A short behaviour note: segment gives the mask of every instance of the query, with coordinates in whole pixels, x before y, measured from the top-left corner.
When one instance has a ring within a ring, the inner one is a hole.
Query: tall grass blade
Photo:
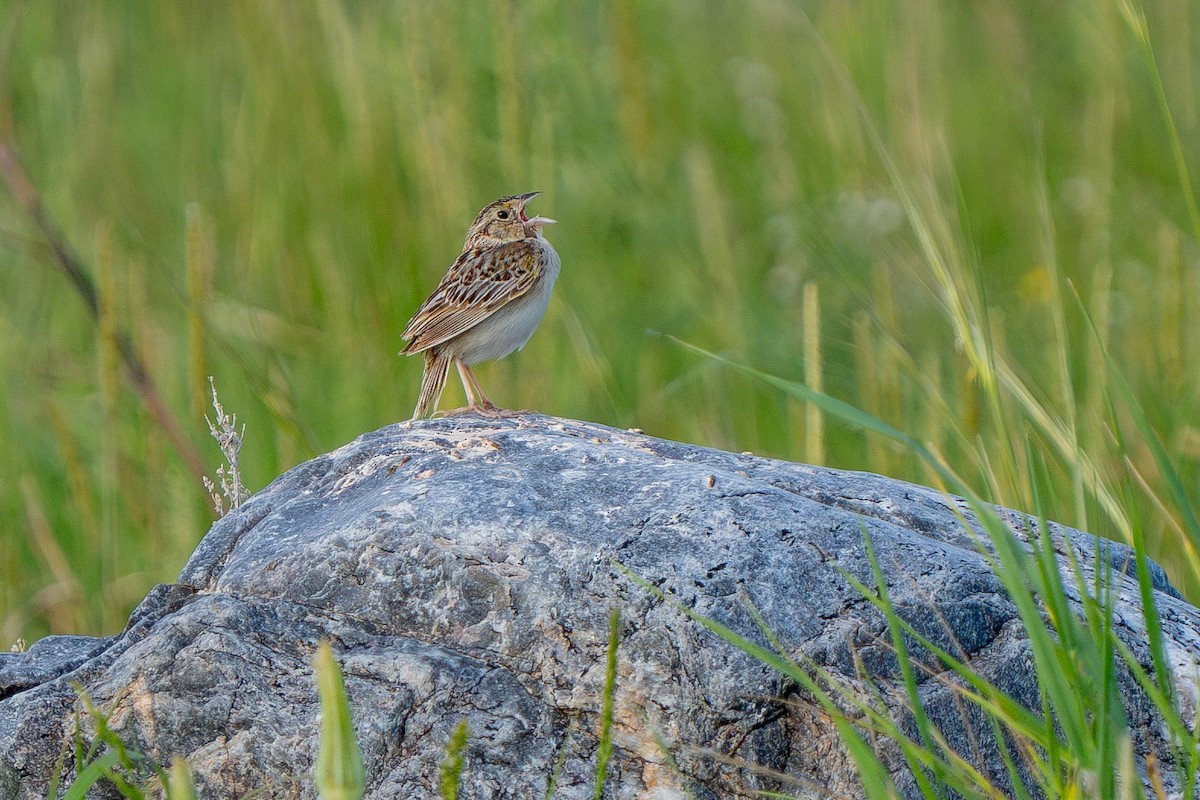
[[[878,595],[877,606],[884,614],[898,666],[900,670],[910,709],[919,733],[921,746],[931,750],[937,747],[931,723],[924,707],[908,652],[903,626],[890,600],[886,579],[877,558],[867,529],[862,525],[862,537],[866,554],[872,570]],[[926,796],[945,797],[946,777],[936,762],[932,784],[922,770],[914,768],[914,775]]]
[[[1164,479],[1175,507],[1183,520],[1184,535],[1181,542],[1187,549],[1187,563],[1195,576],[1200,570],[1200,518],[1180,475],[1125,377],[1102,340],[1099,332],[1079,294],[1074,294],[1081,313],[1092,331],[1095,338],[1098,351],[1104,358],[1111,381],[1120,393],[1124,406],[1131,416]]]
[[[870,797],[892,797],[894,793],[890,778],[880,778],[888,773],[879,757],[861,736],[859,729],[883,736],[897,744],[910,765],[918,769],[938,767],[953,776],[951,782],[956,790],[971,788],[973,796],[1004,800],[1004,795],[991,787],[987,780],[961,758],[941,759],[938,753],[923,747],[909,738],[894,720],[810,660],[800,664],[743,636],[724,624],[698,613],[617,562],[618,569],[644,589],[725,641],[799,685],[819,704],[843,737],[861,775],[873,782],[865,787]],[[862,718],[853,720],[839,705],[839,701],[848,703]],[[750,609],[761,629],[764,625],[761,616]],[[930,791],[922,796],[933,798]],[[767,641],[775,640],[770,634]]]
[[[847,424],[881,435],[905,446],[922,459],[944,481],[952,487],[962,487],[962,481],[956,476],[922,444],[900,430],[844,401],[814,390],[800,383],[783,379],[712,352],[668,334],[667,338],[689,350],[751,376],[792,396],[810,403]]]
[[[595,782],[593,796],[597,800],[601,800],[613,747],[613,714],[617,669],[617,654],[619,641],[620,619],[619,610],[614,610],[610,617],[608,646],[602,704]]]
[[[196,789],[190,768],[186,761],[181,758],[176,758],[173,762],[168,774],[166,790],[167,800],[197,800]]]
[[[1127,25],[1136,39],[1154,89],[1155,98],[1170,142],[1173,161],[1176,170],[1180,193],[1184,200],[1196,242],[1200,242],[1200,207],[1197,200],[1180,134],[1171,109],[1154,49],[1147,18],[1141,0],[1118,0],[1118,6]]]
[[[110,751],[90,762],[85,768],[81,770],[64,795],[62,800],[84,800],[89,790],[102,780],[110,777],[121,762],[121,755],[114,751]]]
[[[187,375],[190,418],[194,421],[204,416],[207,404],[206,379],[209,375],[205,336],[205,318],[212,301],[213,266],[203,210],[198,203],[189,203],[186,207],[185,218],[186,232],[185,282],[187,306]]]
[[[446,756],[439,765],[439,777],[440,795],[443,800],[458,800],[465,763],[466,748],[472,731],[464,718],[455,728],[447,744]]]
[[[361,800],[364,792],[365,774],[361,751],[356,740],[341,670],[327,641],[322,640],[317,648],[314,660],[315,677],[321,705],[321,725],[319,746],[314,772],[314,778],[319,796],[324,800]]]
[[[818,392],[822,391],[823,381],[821,338],[819,284],[811,281],[805,284],[803,292],[803,305],[804,357],[805,383]],[[824,428],[824,418],[819,408],[813,404],[805,404],[804,455],[806,461],[811,464],[822,464],[826,462]]]

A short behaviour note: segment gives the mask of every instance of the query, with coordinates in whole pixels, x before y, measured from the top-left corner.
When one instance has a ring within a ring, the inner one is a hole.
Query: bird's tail
[[[446,381],[451,358],[437,353],[433,349],[425,351],[425,362],[420,390],[416,407],[412,419],[416,420],[424,416],[427,411],[435,411]]]

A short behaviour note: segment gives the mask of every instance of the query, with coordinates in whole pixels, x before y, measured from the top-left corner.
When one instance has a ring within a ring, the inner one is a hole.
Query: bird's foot
[[[432,418],[447,418],[471,414],[486,418],[497,419],[506,419],[538,413],[536,410],[528,409],[513,410],[500,408],[487,401],[471,404],[461,408],[439,411],[434,414]]]
[[[515,412],[499,408],[490,402],[485,400],[474,407],[474,412],[483,417],[497,419],[512,416]]]
[[[482,403],[474,403],[460,408],[436,412],[433,416],[436,418],[446,418],[470,414],[475,414],[484,417],[500,417],[512,413],[498,408],[489,402],[485,401]]]
[[[461,408],[446,410],[440,410],[431,415],[431,418],[437,419],[454,417],[463,415],[473,413],[477,410],[475,406],[466,406]]]

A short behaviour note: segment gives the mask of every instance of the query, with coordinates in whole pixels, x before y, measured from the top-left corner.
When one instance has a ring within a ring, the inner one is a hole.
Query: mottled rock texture
[[[753,603],[786,647],[855,682],[864,668],[888,700],[899,705],[903,691],[883,622],[840,571],[872,583],[862,536],[868,531],[899,610],[931,636],[968,652],[977,670],[1024,702],[1038,704],[1027,644],[1013,606],[956,513],[972,518],[966,506],[929,489],[868,474],[849,473],[700,448],[591,424],[531,415],[499,420],[466,416],[385,427],[287,473],[210,529],[174,585],[157,587],[136,610],[126,631],[112,638],[51,637],[24,654],[0,657],[0,798],[43,798],[53,764],[73,732],[79,701],[69,682],[81,683],[129,744],[163,763],[182,755],[194,765],[202,797],[309,798],[319,713],[310,663],[318,640],[328,638],[341,661],[373,798],[436,798],[439,762],[452,729],[465,717],[470,726],[464,798],[542,798],[553,775],[558,798],[592,797],[609,614],[621,611],[615,749],[606,798],[749,797],[763,789],[810,797],[858,795],[854,771],[821,708],[779,676],[718,639],[633,582],[617,562],[687,606],[757,638],[746,604]],[[1002,771],[987,726],[940,681],[919,674],[927,710],[952,742],[1002,781]],[[1182,675],[1191,676],[1200,658],[1200,616],[1156,573],[1171,656]],[[1135,583],[1118,574],[1117,621],[1124,639],[1147,661]],[[1140,755],[1163,747],[1149,705],[1130,682],[1127,697]],[[1094,566],[1092,538],[1057,528],[1060,550]],[[1128,552],[1113,545],[1099,552],[1120,567]],[[898,784],[908,794],[915,789],[896,761]],[[1025,525],[1018,514],[1006,515],[1019,536]]]

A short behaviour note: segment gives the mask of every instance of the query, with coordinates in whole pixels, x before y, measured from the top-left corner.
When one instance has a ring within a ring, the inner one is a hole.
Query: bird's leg
[[[525,411],[511,411],[498,408],[488,400],[477,378],[469,366],[456,358],[454,362],[460,376],[468,402],[468,407],[440,413],[441,417],[449,417],[469,413],[475,413],[481,416],[499,418],[509,418],[537,412]]]
[[[537,412],[525,411],[515,411],[498,408],[487,399],[476,377],[470,367],[460,362],[460,376],[465,372],[465,376],[470,380],[475,392],[481,400],[476,411],[482,416],[504,419],[515,417]]]
[[[439,412],[438,416],[445,418],[471,413],[478,413],[485,409],[479,405],[472,387],[478,385],[474,381],[468,367],[458,359],[454,359],[454,363],[459,373],[462,382],[468,405],[462,408],[447,411]]]
[[[461,379],[468,403],[467,407],[447,412],[442,415],[448,417],[471,412],[484,416],[493,416],[497,415],[497,409],[487,398],[469,366],[460,360],[455,359],[455,364]]]
[[[472,410],[478,407],[475,395],[472,389],[474,378],[469,369],[462,361],[456,359],[455,362],[464,390],[468,403],[468,409]]]
[[[467,387],[467,393],[472,406],[487,411],[493,411],[497,408],[488,400],[471,368],[463,362],[459,361],[457,363],[460,375],[466,388],[468,381],[474,390],[474,394],[472,394],[471,389]],[[478,403],[475,399],[476,394],[478,397]]]

